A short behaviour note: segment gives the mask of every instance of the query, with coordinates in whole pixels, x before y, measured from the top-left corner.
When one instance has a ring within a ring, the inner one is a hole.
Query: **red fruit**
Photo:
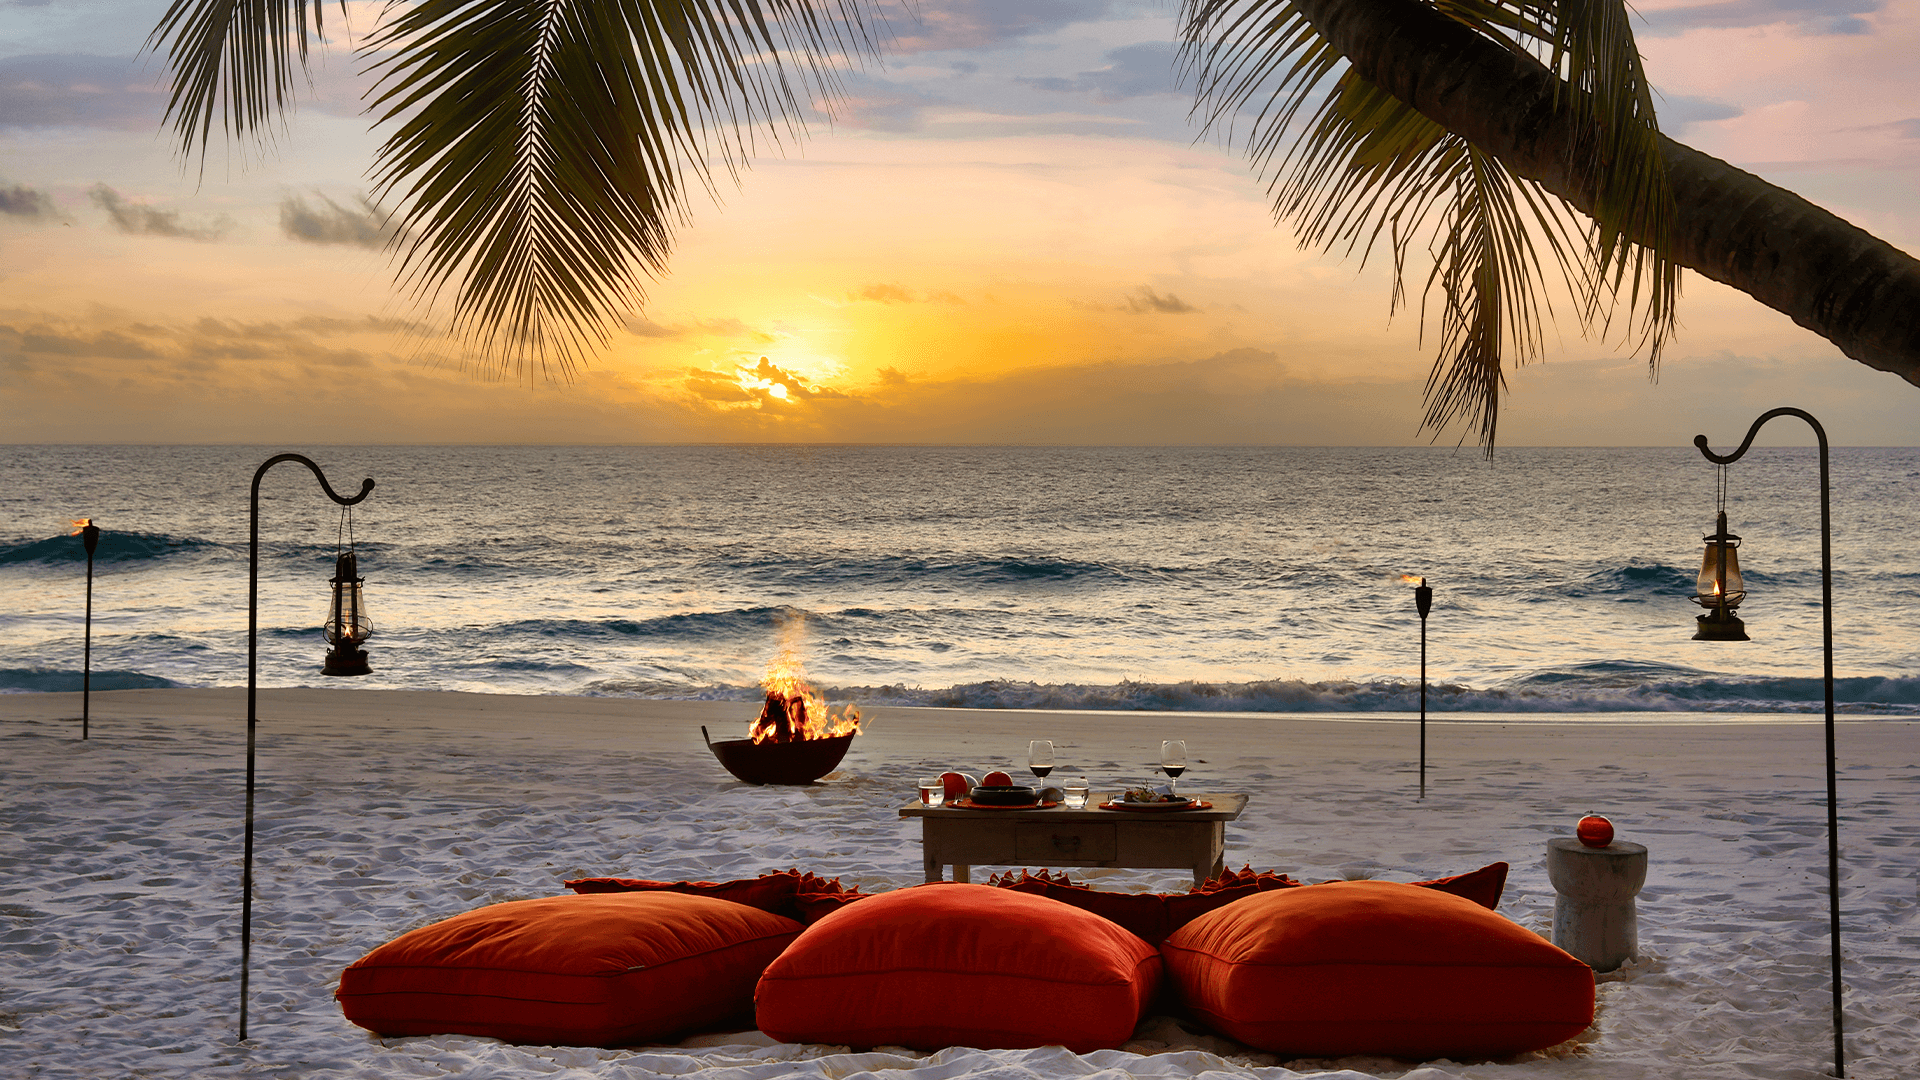
[[[986,774],[983,781],[983,786],[994,787],[1013,786],[1013,779],[1007,772],[995,770]]]
[[[1604,848],[1612,843],[1615,833],[1614,826],[1608,818],[1598,815],[1589,815],[1580,819],[1576,828],[1576,836],[1583,845],[1592,848]]]
[[[976,784],[973,777],[961,772],[949,771],[941,774],[940,778],[942,782],[945,801],[950,804],[967,797]]]

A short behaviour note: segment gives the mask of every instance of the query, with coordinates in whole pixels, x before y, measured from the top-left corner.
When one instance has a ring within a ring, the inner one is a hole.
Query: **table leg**
[[[937,861],[934,855],[930,850],[923,852],[924,880],[929,883],[942,881],[943,868],[941,863]]]
[[[953,881],[965,883],[970,881],[970,867],[965,864],[954,864],[953,869]]]

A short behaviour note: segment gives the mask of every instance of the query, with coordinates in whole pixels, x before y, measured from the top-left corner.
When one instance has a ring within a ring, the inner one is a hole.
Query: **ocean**
[[[92,516],[103,531],[94,566],[93,688],[246,684],[249,483],[260,462],[289,448],[313,458],[343,494],[377,481],[350,521],[372,619],[371,676],[344,681],[321,676],[322,624],[342,519],[308,470],[287,462],[266,474],[260,509],[260,684],[752,701],[762,669],[787,643],[831,702],[983,708],[1402,714],[1418,709],[1422,628],[1409,578],[1427,578],[1435,597],[1425,628],[1430,713],[1821,712],[1819,476],[1813,448],[1758,448],[1728,470],[1727,508],[1747,581],[1748,643],[1692,642],[1694,578],[1715,511],[1716,469],[1685,443],[1665,448],[1501,449],[1490,462],[1470,448],[1145,448],[814,446],[460,447],[0,446],[0,692],[80,689],[86,556],[67,521]],[[1919,448],[1837,448],[1832,455],[1834,642],[1840,712],[1863,717],[1920,715]],[[1723,453],[1745,432],[1710,433]]]

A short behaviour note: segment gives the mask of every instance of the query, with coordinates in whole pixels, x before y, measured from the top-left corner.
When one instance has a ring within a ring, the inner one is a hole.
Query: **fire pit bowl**
[[[713,741],[703,724],[701,730],[707,745],[721,765],[736,778],[753,785],[802,785],[812,783],[835,769],[844,757],[853,737],[853,733],[823,738],[755,743],[749,739]]]

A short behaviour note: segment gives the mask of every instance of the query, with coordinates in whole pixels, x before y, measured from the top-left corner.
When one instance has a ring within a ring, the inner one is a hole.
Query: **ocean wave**
[[[833,555],[748,558],[730,557],[724,560],[724,571],[765,582],[799,581],[821,588],[878,587],[908,583],[925,585],[944,583],[967,587],[1059,585],[1130,581],[1145,577],[1157,578],[1184,572],[1182,567],[1126,566],[1113,563],[1041,556],[1003,555],[895,556],[850,557],[837,551]]]
[[[81,692],[84,684],[96,691],[165,688],[182,685],[172,680],[139,672],[122,670],[94,670],[89,680],[83,680],[82,670],[34,667],[0,669],[0,692]]]
[[[487,627],[483,633],[510,637],[524,635],[540,638],[561,639],[653,638],[692,641],[715,639],[736,640],[745,635],[762,636],[797,622],[804,622],[817,633],[840,617],[859,618],[863,613],[859,608],[833,617],[820,615],[790,606],[772,605],[716,611],[691,612],[640,619],[624,618],[580,619],[528,619]]]
[[[971,709],[1291,713],[1417,713],[1421,702],[1418,683],[1397,680],[1355,681],[1266,680],[1233,683],[1196,681],[1162,683],[1130,680],[1112,684],[1043,683],[1003,678],[932,689],[899,685],[821,687],[829,702]],[[1824,711],[1823,687],[1819,679],[1732,676],[1666,665],[1606,660],[1587,665],[1539,671],[1488,688],[1436,682],[1427,687],[1428,714],[1479,713],[1726,712],[1804,714]],[[1836,680],[1836,711],[1852,715],[1920,716],[1920,677],[1855,677]],[[667,681],[606,679],[589,684],[586,693],[662,699],[755,700],[762,692],[754,686],[691,686]]]
[[[217,548],[221,545],[199,538],[140,532],[119,532],[102,530],[94,557],[96,564],[107,562],[121,563],[149,561],[196,553]],[[34,563],[85,563],[87,554],[79,536],[63,536],[0,544],[0,566]]]

